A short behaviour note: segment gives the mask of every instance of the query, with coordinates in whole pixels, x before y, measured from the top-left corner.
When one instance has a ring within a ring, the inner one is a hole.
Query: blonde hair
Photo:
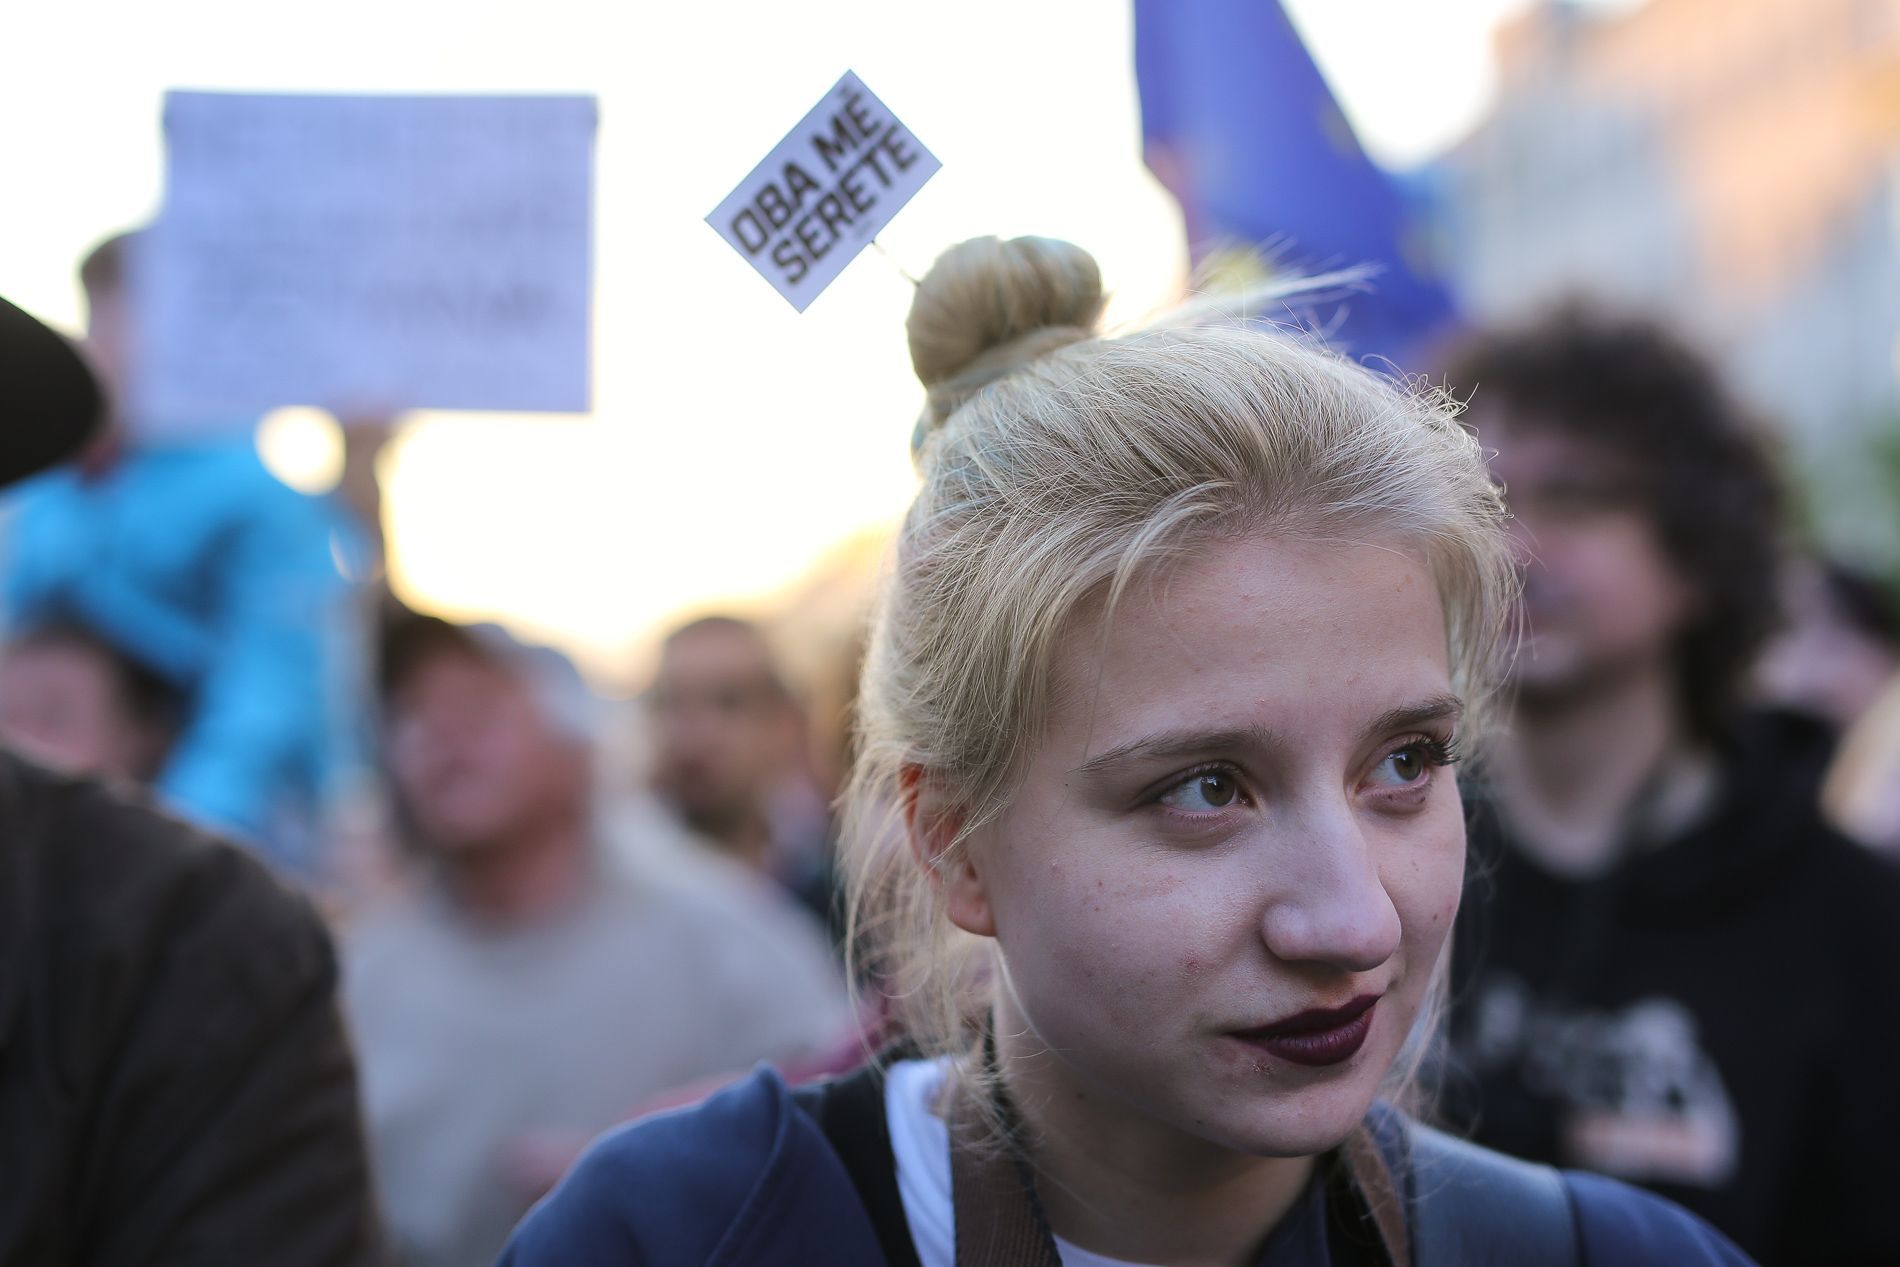
[[[930,1055],[965,1049],[971,1022],[987,1009],[989,943],[951,927],[930,877],[904,845],[900,819],[906,769],[918,768],[963,811],[955,849],[1008,803],[1027,757],[1040,740],[1058,643],[1085,611],[1112,614],[1116,598],[1139,574],[1211,540],[1259,532],[1324,540],[1372,533],[1417,548],[1436,576],[1444,602],[1454,689],[1477,711],[1490,694],[1500,630],[1513,585],[1500,505],[1477,446],[1442,393],[1407,388],[1288,334],[1253,325],[1200,323],[1192,313],[1164,327],[1104,338],[1097,331],[1104,298],[1095,260],[1072,244],[1042,238],[977,238],[946,251],[919,286],[908,323],[912,361],[929,394],[912,443],[923,484],[903,524],[872,630],[858,705],[858,758],[844,802],[851,947],[861,970],[890,993],[903,1034]]]

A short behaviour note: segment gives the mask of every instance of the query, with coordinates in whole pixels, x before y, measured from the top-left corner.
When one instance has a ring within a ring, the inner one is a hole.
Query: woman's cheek
[[[1039,983],[1031,989],[1049,1010],[1121,1028],[1152,1020],[1154,998],[1177,996],[1184,972],[1195,972],[1215,956],[1197,943],[1210,911],[1192,902],[1178,869],[1118,876],[1066,868],[1073,881],[1039,905]],[[1022,962],[1011,964],[1018,990],[1030,984],[1022,979]]]
[[[1431,841],[1412,841],[1403,851],[1398,864],[1385,873],[1392,877],[1390,891],[1410,943],[1430,960],[1447,937],[1461,901],[1464,876],[1464,832],[1461,818],[1440,828]]]

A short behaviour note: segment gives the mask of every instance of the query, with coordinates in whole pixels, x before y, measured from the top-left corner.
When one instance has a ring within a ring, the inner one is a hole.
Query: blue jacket
[[[337,562],[352,548],[349,528],[324,502],[292,491],[268,473],[248,437],[129,452],[97,478],[62,469],[22,487],[6,543],[5,606],[16,628],[61,620],[83,625],[180,688],[188,711],[157,786],[162,800],[196,821],[252,839],[292,866],[308,866],[307,843],[286,825],[310,822],[331,779],[361,750],[349,630],[351,593]]]
[[[502,1257],[499,1267],[553,1267],[575,1263],[598,1267],[695,1267],[731,1264],[749,1267],[795,1267],[820,1262],[839,1267],[877,1267],[885,1262],[870,1220],[843,1164],[816,1122],[795,1104],[783,1082],[768,1068],[694,1106],[622,1127],[596,1143],[557,1188],[524,1220]],[[1749,1260],[1705,1224],[1661,1199],[1598,1176],[1564,1173],[1586,1267],[1747,1267]]]

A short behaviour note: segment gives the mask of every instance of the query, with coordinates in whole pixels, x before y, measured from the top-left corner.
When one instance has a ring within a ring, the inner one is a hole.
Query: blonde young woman
[[[1428,1132],[1389,1106],[1415,1060],[1463,881],[1465,832],[1452,765],[1481,718],[1512,578],[1500,507],[1476,446],[1441,402],[1260,327],[1181,325],[1100,338],[1101,279],[1087,253],[1055,241],[976,239],[946,253],[919,288],[908,326],[914,364],[930,395],[913,442],[924,483],[906,520],[863,677],[859,766],[846,804],[859,940],[898,1009],[906,1041],[852,1077],[792,1093],[767,1069],[688,1111],[637,1123],[600,1143],[515,1236],[510,1264],[1267,1264],[1690,1264],[1746,1261],[1707,1227],[1664,1202],[1607,1181],[1524,1166]]]

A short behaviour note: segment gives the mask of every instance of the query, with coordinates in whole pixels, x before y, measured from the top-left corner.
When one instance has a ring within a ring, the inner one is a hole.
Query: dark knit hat
[[[76,454],[96,429],[104,410],[100,387],[74,347],[67,340],[0,297],[0,488],[28,477]]]

